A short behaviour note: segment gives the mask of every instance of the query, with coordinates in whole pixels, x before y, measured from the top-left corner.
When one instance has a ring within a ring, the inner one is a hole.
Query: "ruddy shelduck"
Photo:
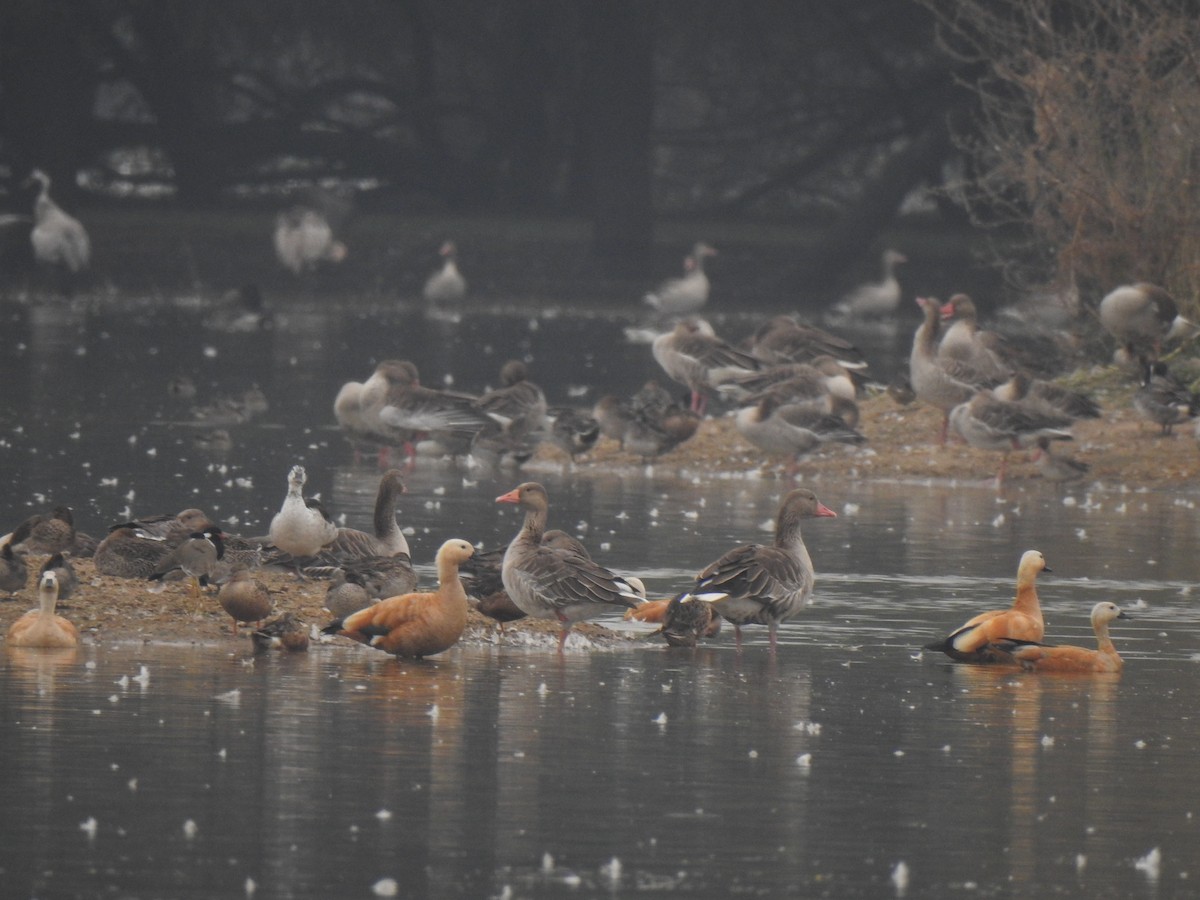
[[[32,648],[72,648],[78,645],[78,631],[71,622],[55,613],[59,587],[57,578],[53,571],[47,570],[41,577],[38,590],[39,607],[26,613],[11,625],[6,643],[10,646]]]
[[[1028,550],[1022,556],[1018,567],[1016,596],[1011,608],[1004,610],[991,610],[973,617],[943,640],[925,645],[925,649],[940,651],[954,659],[967,662],[988,663],[1003,661],[1003,657],[988,645],[1006,638],[1021,641],[1040,642],[1044,635],[1044,621],[1036,588],[1036,580],[1039,573],[1052,571],[1046,564],[1043,554],[1036,550]]]
[[[1097,650],[1069,645],[1046,645],[1030,641],[1007,639],[996,642],[993,648],[1005,658],[1018,663],[1028,671],[1103,673],[1113,673],[1121,670],[1123,663],[1112,642],[1109,633],[1109,624],[1115,620],[1132,618],[1111,601],[1102,601],[1094,606],[1091,613],[1091,621],[1097,640]]]

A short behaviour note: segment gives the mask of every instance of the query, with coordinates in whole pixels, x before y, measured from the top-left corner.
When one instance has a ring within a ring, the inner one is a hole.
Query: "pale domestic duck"
[[[442,544],[436,556],[438,588],[435,592],[414,593],[388,598],[325,626],[324,632],[342,635],[388,653],[403,657],[421,658],[439,653],[449,648],[460,638],[467,622],[468,602],[458,574],[459,565],[474,554],[474,547],[466,540],[452,539]]]
[[[1009,638],[993,642],[989,647],[1000,656],[1020,664],[1025,670],[1043,672],[1115,673],[1122,669],[1123,661],[1117,652],[1109,634],[1109,624],[1115,620],[1132,618],[1113,602],[1103,601],[1093,607],[1090,618],[1097,641],[1097,650],[1069,645],[1049,645]]]
[[[657,337],[652,344],[652,356],[671,379],[687,387],[692,392],[691,410],[704,415],[708,394],[726,380],[758,371],[762,366],[761,362],[751,355],[737,349],[718,337],[709,322],[698,318],[688,318],[678,323],[673,330]]]
[[[711,605],[721,617],[733,623],[737,647],[741,648],[741,626],[748,624],[764,624],[768,626],[772,653],[776,646],[778,625],[800,613],[807,603],[815,582],[814,566],[801,534],[802,520],[815,517],[836,517],[836,513],[820,502],[812,491],[806,488],[796,488],[783,498],[776,517],[774,541],[772,545],[748,544],[735,547],[705,568],[697,577],[694,585],[680,601],[688,595]]]
[[[7,638],[7,645],[14,647],[41,648],[70,648],[78,645],[78,631],[70,621],[54,613],[58,597],[58,583],[53,571],[42,573],[39,583],[38,592],[39,607],[23,615],[10,626]]]
[[[1035,550],[1028,550],[1020,558],[1017,576],[1016,596],[1011,607],[1003,610],[991,610],[973,617],[943,640],[925,645],[925,649],[940,651],[958,661],[981,663],[992,663],[1004,660],[988,646],[1006,638],[1025,641],[1041,641],[1044,635],[1044,620],[1036,587],[1037,576],[1043,571],[1050,572],[1042,553]]]
[[[288,490],[279,512],[272,519],[269,530],[269,542],[278,549],[296,559],[315,555],[324,547],[336,539],[338,530],[318,503],[305,498],[301,493],[307,477],[303,466],[296,465],[291,468],[288,478]]]
[[[711,288],[710,282],[704,268],[704,259],[717,254],[717,250],[703,242],[698,242],[684,261],[684,275],[666,280],[655,291],[647,293],[644,297],[645,302],[664,315],[688,315],[699,311],[708,301]]]
[[[497,498],[497,502],[518,504],[525,512],[524,524],[506,550],[502,567],[502,583],[513,602],[529,616],[553,619],[561,624],[558,646],[562,650],[570,628],[575,622],[637,606],[643,599],[630,583],[575,550],[550,547],[543,543],[548,512],[548,499],[544,486],[535,482],[526,482]]]
[[[341,263],[348,254],[346,245],[334,238],[333,230],[325,216],[317,210],[301,206],[295,206],[279,214],[277,218],[274,233],[274,245],[278,261],[295,275],[299,276],[314,269],[321,263]]]
[[[33,219],[34,223],[30,238],[35,258],[40,263],[61,268],[73,275],[85,270],[90,266],[91,248],[89,235],[80,221],[67,213],[49,197],[51,181],[48,175],[40,169],[34,169],[25,184],[39,183],[40,189],[34,203]]]
[[[457,247],[452,241],[444,241],[439,250],[439,254],[442,259],[442,266],[428,277],[423,288],[423,298],[432,303],[448,303],[462,300],[467,294],[467,283],[457,266]]]

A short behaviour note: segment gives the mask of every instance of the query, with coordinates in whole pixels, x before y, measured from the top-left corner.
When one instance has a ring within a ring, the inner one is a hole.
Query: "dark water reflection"
[[[840,515],[805,528],[820,580],[812,610],[783,628],[775,660],[756,631],[739,657],[728,634],[694,654],[669,652],[650,642],[627,649],[553,654],[515,648],[460,646],[425,664],[400,663],[352,648],[317,647],[305,657],[246,660],[247,646],[90,644],[65,657],[7,649],[0,656],[0,785],[6,840],[0,844],[0,896],[370,898],[396,880],[395,897],[546,897],[644,894],[876,897],[1007,896],[1188,897],[1199,868],[1200,779],[1194,765],[1200,621],[1192,596],[1197,574],[1195,496],[1097,490],[1064,496],[1037,483],[1015,484],[1000,498],[984,484],[905,485],[826,480],[813,487]],[[265,528],[295,460],[350,524],[367,525],[378,472],[354,463],[330,423],[336,385],[368,374],[375,358],[412,355],[435,382],[451,371],[462,388],[482,388],[504,357],[527,354],[556,402],[587,381],[624,391],[654,373],[646,347],[623,343],[619,320],[510,312],[449,324],[400,311],[292,309],[266,338],[203,333],[189,309],[89,312],[66,307],[5,309],[0,510],[8,523],[65,497],[92,532],[121,516],[203,505],[248,533]],[[554,524],[582,533],[603,563],[643,577],[654,594],[673,590],[729,545],[765,535],[783,484],[661,467],[651,471],[537,470],[550,491]],[[1098,599],[1115,599],[1137,617],[1114,631],[1128,667],[1120,678],[1043,677],[949,665],[916,649],[981,608],[1007,602],[1020,552],[1039,547],[1055,570],[1040,582],[1050,632],[1059,640],[1090,644],[1087,612]],[[400,515],[425,573],[433,548],[452,533],[492,546],[511,537],[518,519],[492,499],[522,476],[424,466],[413,473]],[[182,370],[210,394],[261,384],[273,406],[262,420],[234,428],[235,450],[217,459],[196,451],[164,384]]]

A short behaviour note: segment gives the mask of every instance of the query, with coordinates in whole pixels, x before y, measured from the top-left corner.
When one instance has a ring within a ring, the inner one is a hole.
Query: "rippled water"
[[[804,531],[820,577],[812,608],[784,628],[773,659],[758,628],[738,655],[728,632],[694,653],[669,651],[651,639],[627,648],[556,654],[512,647],[461,646],[425,663],[401,663],[358,648],[318,646],[305,656],[249,658],[248,647],[108,643],[61,655],[5,649],[0,655],[0,787],[6,840],[0,843],[0,896],[373,898],[432,897],[539,897],[653,894],[866,897],[1020,896],[1186,897],[1200,875],[1200,778],[1196,769],[1200,620],[1192,594],[1197,572],[1195,495],[1121,492],[1065,494],[1035,482],[1014,485],[1002,496],[979,484],[895,484],[826,480],[812,486],[839,518],[811,521]],[[299,307],[267,338],[202,333],[188,309],[135,315],[21,307],[5,310],[1,509],[7,523],[67,497],[85,530],[98,531],[125,511],[143,514],[201,505],[256,532],[278,505],[288,464],[304,461],[315,484],[352,525],[367,525],[378,471],[352,462],[328,411],[337,383],[368,375],[373,357],[411,355],[435,378],[453,371],[460,387],[478,389],[506,356],[527,354],[556,402],[587,380],[624,390],[654,373],[645,347],[621,341],[622,322],[599,317],[503,313],[453,324],[395,312],[354,315]],[[552,524],[581,533],[604,564],[643,577],[654,594],[672,591],[731,544],[766,537],[783,484],[690,471],[596,471],[539,469],[552,499]],[[1115,599],[1136,618],[1113,629],[1127,668],[1120,677],[1042,676],[953,665],[917,649],[981,609],[1008,603],[1020,552],[1041,548],[1053,570],[1039,581],[1050,637],[1088,645],[1087,611],[1098,599]],[[522,477],[422,466],[413,473],[399,515],[425,573],[432,549],[452,533],[493,547],[516,532],[517,515],[492,499]],[[235,450],[218,459],[196,451],[164,384],[183,369],[212,394],[259,382],[273,403],[264,419],[234,429]]]

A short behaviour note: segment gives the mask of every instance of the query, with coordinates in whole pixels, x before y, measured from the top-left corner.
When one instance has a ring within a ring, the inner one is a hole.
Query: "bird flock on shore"
[[[548,528],[549,499],[543,485],[527,480],[496,500],[520,508],[524,522],[508,547],[484,552],[462,537],[446,540],[436,552],[437,589],[419,592],[407,542],[396,523],[396,501],[404,489],[403,471],[388,467],[380,482],[372,533],[337,527],[319,501],[304,496],[305,470],[297,464],[287,475],[287,492],[267,534],[255,539],[230,536],[198,510],[116,524],[91,547],[76,532],[67,506],[19,524],[0,548],[0,589],[12,593],[26,587],[28,554],[48,554],[38,574],[39,607],[13,625],[8,643],[30,646],[71,646],[79,637],[54,606],[74,589],[70,555],[94,555],[97,572],[161,584],[183,578],[196,607],[210,583],[234,627],[253,622],[256,646],[301,649],[309,643],[308,627],[289,613],[271,620],[271,594],[253,575],[260,565],[290,568],[298,578],[327,577],[330,618],[322,630],[401,656],[422,657],[442,652],[460,639],[471,604],[501,623],[527,616],[555,621],[561,650],[574,623],[609,613],[656,624],[669,646],[694,646],[730,622],[740,651],[743,625],[766,625],[774,652],[778,626],[803,610],[814,584],[814,566],[799,532],[802,520],[836,516],[806,487],[786,492],[777,511],[774,543],[739,545],[702,569],[689,587],[668,599],[650,601],[636,578],[615,573],[594,561],[580,541]],[[492,466],[520,466],[545,441],[576,458],[604,435],[641,460],[652,460],[694,437],[714,403],[729,410],[738,433],[755,448],[789,464],[827,444],[863,445],[857,400],[878,386],[861,351],[846,337],[786,315],[770,317],[737,344],[723,339],[701,314],[712,290],[704,265],[718,250],[698,241],[684,260],[683,273],[644,295],[656,330],[649,352],[674,390],[653,379],[630,397],[603,396],[588,410],[550,406],[522,360],[505,362],[498,387],[480,395],[428,388],[409,359],[384,359],[363,382],[346,381],[333,401],[333,415],[357,455],[374,452],[385,469],[397,447],[414,466],[419,445],[439,455],[472,456]],[[942,412],[941,443],[954,436],[971,446],[1002,454],[995,480],[1002,483],[1011,452],[1029,449],[1047,479],[1062,482],[1086,477],[1087,465],[1053,449],[1071,438],[1072,422],[1104,412],[1090,396],[1055,385],[1056,360],[1070,356],[1065,337],[1039,321],[1007,322],[1003,330],[983,330],[972,298],[957,293],[945,303],[918,297],[921,321],[914,334],[908,369],[887,390],[901,402],[917,401]],[[1165,345],[1200,333],[1162,288],[1141,283],[1117,287],[1097,307],[1100,324],[1117,342],[1116,360],[1139,374],[1133,407],[1165,435],[1200,414],[1199,399],[1173,376],[1162,356]],[[1013,608],[980,614],[931,648],[964,662],[1009,662],[1033,669],[1115,670],[1121,663],[1107,634],[1110,622],[1126,616],[1113,603],[1098,604],[1091,615],[1099,650],[1046,646],[1035,581],[1046,562],[1036,550],[1022,556]],[[279,215],[273,239],[280,263],[298,276],[349,255],[320,209],[297,205]],[[78,274],[90,264],[87,230],[49,198],[50,178],[36,170],[30,178],[39,185],[31,238],[38,260]],[[906,256],[891,249],[881,255],[882,281],[861,286],[831,307],[824,319],[829,328],[896,316],[902,295],[896,270]],[[433,304],[452,307],[468,293],[453,242],[440,246],[441,267],[425,283],[424,296]]]

